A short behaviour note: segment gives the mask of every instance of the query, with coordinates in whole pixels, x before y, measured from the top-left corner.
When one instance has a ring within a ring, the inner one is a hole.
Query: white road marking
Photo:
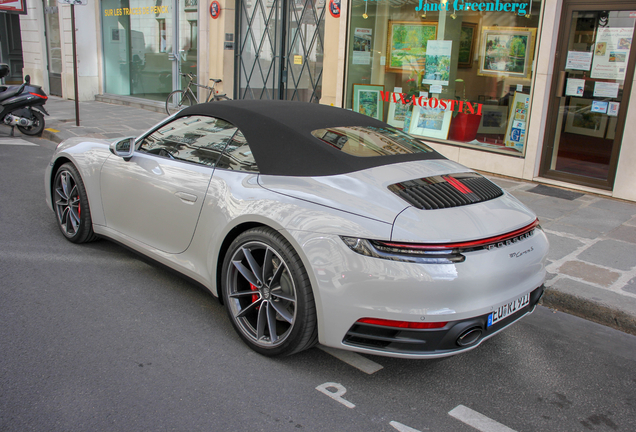
[[[37,146],[37,144],[34,144],[19,138],[0,138],[0,145],[11,145],[32,146]]]
[[[384,368],[383,366],[356,353],[324,346],[320,345],[318,348],[329,354],[350,365],[368,374],[372,374]]]
[[[418,430],[407,426],[395,421],[391,421],[390,424],[393,428],[400,432],[421,432]],[[428,430],[427,427],[426,430]]]
[[[449,412],[448,414],[460,421],[482,432],[515,432],[514,430],[491,419],[469,408],[462,405],[459,405]]]
[[[355,408],[355,404],[352,403],[341,397],[346,393],[346,388],[338,383],[329,382],[320,385],[316,387],[316,391],[317,390],[330,397],[340,403],[351,409]],[[332,388],[336,389],[335,393],[327,389]]]

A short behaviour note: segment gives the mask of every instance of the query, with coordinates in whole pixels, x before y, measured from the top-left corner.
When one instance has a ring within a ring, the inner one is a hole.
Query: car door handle
[[[195,203],[197,199],[197,196],[187,193],[179,191],[175,193],[175,195],[188,204]]]

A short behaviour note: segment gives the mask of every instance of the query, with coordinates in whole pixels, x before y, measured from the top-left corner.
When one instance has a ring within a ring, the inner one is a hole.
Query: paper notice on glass
[[[623,28],[609,28],[599,27],[595,44],[591,75],[592,78],[624,80],[627,67],[627,62],[632,41],[633,27]]]
[[[573,70],[580,70],[589,71],[591,66],[593,53],[589,52],[569,51],[567,56],[566,69]]]
[[[567,81],[566,88],[565,92],[566,96],[573,96],[582,97],[584,92],[585,83],[585,79],[580,79],[568,78]]]
[[[442,85],[431,85],[430,88],[430,93],[435,94],[440,94],[442,91]]]
[[[618,116],[618,114],[620,107],[620,103],[616,102],[609,102],[607,113],[608,116]]]
[[[600,97],[617,98],[619,90],[619,83],[600,82],[596,82],[594,89],[594,97]]]
[[[424,97],[422,98],[426,99],[428,98],[428,92],[424,91],[420,91],[419,93],[420,97]]]
[[[426,53],[426,63],[424,76],[422,82],[424,84],[429,84],[448,85],[449,83],[450,70],[452,47],[452,41],[438,40],[430,40],[427,42]]]
[[[397,94],[402,93],[402,87],[394,87],[394,88],[393,92]]]
[[[608,102],[600,101],[593,101],[592,103],[591,112],[596,113],[606,113],[608,108]]]
[[[356,28],[354,34],[352,60],[352,64],[361,65],[370,65],[371,61],[371,53],[372,35],[373,29],[365,28]]]

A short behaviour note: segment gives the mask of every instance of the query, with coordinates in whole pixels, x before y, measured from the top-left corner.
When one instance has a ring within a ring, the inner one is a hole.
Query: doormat
[[[574,200],[585,195],[582,193],[575,192],[557,188],[551,187],[543,185],[539,185],[527,191],[530,192],[542,195],[568,200]]]

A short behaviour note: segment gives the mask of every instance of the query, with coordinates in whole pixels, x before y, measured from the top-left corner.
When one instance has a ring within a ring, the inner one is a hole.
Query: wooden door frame
[[[604,180],[550,170],[550,165],[552,157],[559,111],[559,97],[556,93],[559,83],[560,72],[564,71],[567,57],[568,37],[572,22],[572,13],[577,10],[590,11],[597,11],[636,10],[636,5],[633,1],[621,0],[616,0],[605,2],[597,0],[564,0],[562,10],[557,42],[556,57],[550,90],[546,126],[540,162],[539,175],[542,177],[599,189],[612,190],[614,185],[622,141],[627,110],[633,82],[636,59],[636,49],[631,49],[626,71],[621,102],[621,109],[617,121],[616,131],[612,153],[610,157],[608,179]],[[636,25],[634,30],[636,34]]]

